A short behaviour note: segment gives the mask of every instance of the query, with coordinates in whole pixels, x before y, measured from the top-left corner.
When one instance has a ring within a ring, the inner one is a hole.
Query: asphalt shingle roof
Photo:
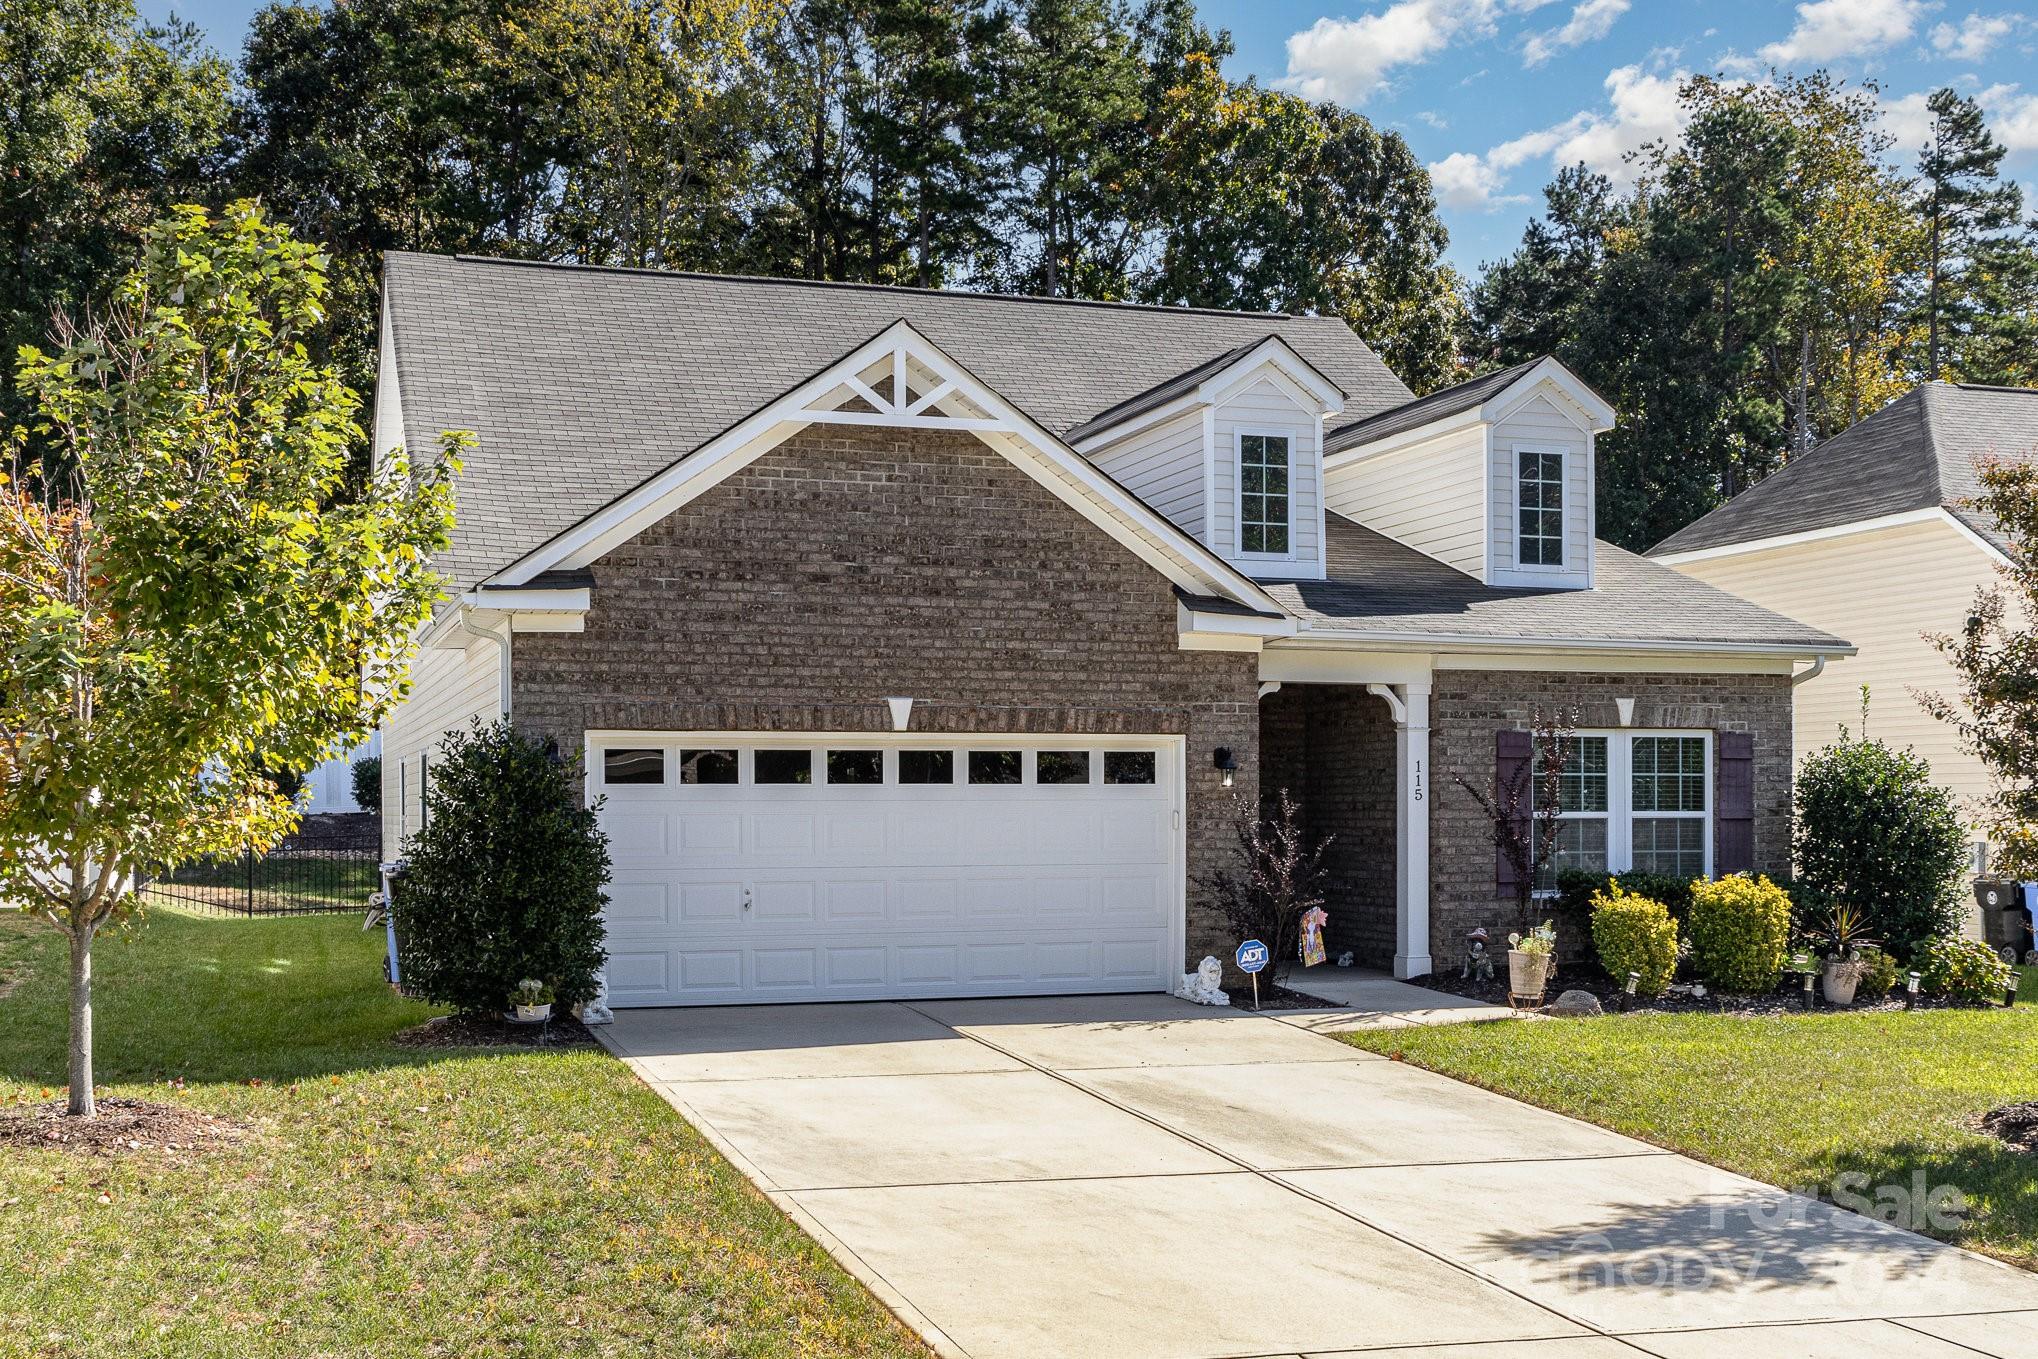
[[[383,276],[409,448],[432,449],[442,429],[472,429],[478,438],[456,485],[459,527],[441,565],[464,590],[593,513],[902,318],[1045,427],[1058,435],[1211,361],[1275,334],[1347,395],[1346,421],[1409,402],[1411,393],[1341,319],[1101,304],[921,290],[390,253]]]
[[[2000,547],[2006,543],[1996,524],[1970,504],[1979,489],[1978,466],[1991,456],[2028,461],[2038,457],[2038,390],[1934,382],[1922,385],[1791,462],[1767,478],[1653,547],[1650,556],[1701,550],[1941,506]]]
[[[1267,591],[1313,628],[1453,639],[1570,640],[1636,645],[1660,642],[1668,648],[1693,643],[1803,648],[1806,653],[1848,651],[1847,642],[1602,541],[1595,545],[1595,588],[1588,590],[1495,588],[1339,514],[1326,515],[1328,581],[1275,584]]]
[[[1425,425],[1480,405],[1515,382],[1542,360],[1538,358],[1432,392],[1425,396],[1339,426],[1333,433],[1326,434],[1324,451],[1328,454]]]
[[[1164,405],[1194,390],[1207,378],[1244,358],[1260,345],[1261,340],[1253,340],[1240,345],[1133,397],[1109,407],[1083,423],[1065,432],[1064,437],[1071,443],[1076,443],[1092,434]],[[1261,339],[1275,339],[1280,337],[1269,334]]]

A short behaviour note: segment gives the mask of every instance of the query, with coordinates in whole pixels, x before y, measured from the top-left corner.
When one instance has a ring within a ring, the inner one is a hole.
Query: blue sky
[[[2009,171],[2029,184],[2038,180],[2038,5],[1973,0],[1499,0],[1200,0],[1207,21],[1231,29],[1239,51],[1231,70],[1315,98],[1335,99],[1402,133],[1435,176],[1456,264],[1468,273],[1511,250],[1555,168],[1580,159],[1620,180],[1626,151],[1677,131],[1676,85],[1688,73],[1714,72],[1759,79],[1772,67],[1805,72],[1821,66],[1850,81],[1875,80],[1902,160],[1915,160],[1926,93],[1948,83],[1980,98],[1998,138],[2010,148]],[[140,0],[143,13],[158,19],[173,11],[202,25],[223,55],[236,56],[254,0]]]

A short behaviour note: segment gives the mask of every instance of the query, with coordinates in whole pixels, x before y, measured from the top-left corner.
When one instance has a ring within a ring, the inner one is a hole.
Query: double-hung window
[[[1523,566],[1562,566],[1564,562],[1564,454],[1554,451],[1518,450],[1517,457],[1518,525],[1519,559]]]
[[[1238,435],[1240,491],[1240,545],[1243,553],[1285,556],[1291,552],[1291,441],[1287,435],[1260,433],[1242,433]]]
[[[1713,797],[1710,732],[1584,732],[1570,738],[1560,788],[1560,825],[1552,860],[1539,886],[1555,887],[1555,872],[1568,869],[1613,873],[1634,870],[1681,878],[1704,876],[1711,872]]]

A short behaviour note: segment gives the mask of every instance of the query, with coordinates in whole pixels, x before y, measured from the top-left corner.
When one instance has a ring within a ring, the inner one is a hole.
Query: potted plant
[[[549,1020],[555,995],[553,988],[539,979],[527,978],[520,982],[511,996],[512,1009],[508,1017],[514,1022],[527,1024],[542,1023]]]
[[[1546,988],[1556,942],[1556,934],[1552,920],[1531,928],[1527,935],[1512,932],[1509,936],[1510,949],[1508,956],[1511,995],[1523,999],[1540,997]]]
[[[1865,918],[1858,909],[1845,904],[1835,907],[1827,919],[1820,942],[1823,959],[1821,974],[1821,992],[1827,1003],[1843,1009],[1852,1005],[1860,982],[1870,969],[1870,964],[1862,957],[1862,949],[1873,942],[1864,933]]]

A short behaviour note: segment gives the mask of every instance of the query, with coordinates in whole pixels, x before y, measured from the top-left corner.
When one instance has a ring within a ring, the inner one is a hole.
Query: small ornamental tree
[[[354,762],[350,770],[350,782],[351,792],[356,803],[364,812],[379,814],[382,809],[382,759],[378,756],[366,756]]]
[[[1992,839],[2009,853],[1997,866],[2009,874],[2038,873],[2038,463],[1992,459],[1979,467],[1981,490],[1972,507],[1994,522],[2008,541],[2007,562],[1998,567],[1999,584],[1979,590],[1958,634],[1932,635],[1931,640],[1952,665],[1960,684],[1956,695],[1920,694],[1927,711],[1956,728],[1964,747],[1989,769],[1994,788],[1982,818],[1990,827]]]
[[[341,497],[360,399],[303,347],[324,326],[325,258],[243,201],[217,216],[186,207],[148,232],[143,260],[99,319],[56,322],[56,354],[24,346],[17,371],[44,463],[28,461],[30,428],[6,430],[11,475],[0,480],[0,893],[62,928],[70,943],[69,1113],[92,1115],[92,945],[99,932],[133,908],[136,876],[197,856],[269,846],[294,826],[298,813],[272,774],[310,767],[372,731],[405,686],[412,634],[440,593],[428,556],[446,542],[451,522],[450,457],[416,479],[396,455],[367,486]]]
[[[431,764],[431,783],[424,796],[424,824],[403,844],[404,869],[395,886],[405,985],[424,997],[472,1013],[501,1014],[522,980],[536,979],[551,987],[557,1004],[567,1007],[595,998],[605,957],[601,914],[611,865],[606,838],[582,798],[578,764],[502,721],[448,734]]]
[[[1803,760],[1795,784],[1794,858],[1797,866],[1792,891],[1801,916],[1851,906],[1865,917],[1864,931],[1900,956],[1907,956],[1927,940],[1955,932],[1961,878],[1968,859],[1967,839],[1950,792],[1932,780],[1928,763],[1910,750],[1895,750],[1881,741],[1854,736],[1843,728],[1839,740]]]
[[[1452,780],[1473,799],[1488,821],[1494,846],[1511,871],[1516,895],[1516,931],[1526,936],[1536,923],[1530,901],[1553,863],[1562,822],[1563,777],[1575,749],[1575,722],[1561,712],[1537,712],[1532,716],[1530,757],[1504,778],[1497,775],[1487,783],[1476,782],[1459,772]]]
[[[1277,980],[1299,955],[1302,915],[1325,902],[1324,886],[1328,870],[1324,861],[1331,839],[1310,837],[1300,825],[1300,808],[1285,788],[1280,791],[1273,807],[1264,814],[1241,800],[1233,825],[1235,852],[1233,862],[1199,878],[1198,883],[1208,894],[1240,942],[1253,937],[1268,945]]]

